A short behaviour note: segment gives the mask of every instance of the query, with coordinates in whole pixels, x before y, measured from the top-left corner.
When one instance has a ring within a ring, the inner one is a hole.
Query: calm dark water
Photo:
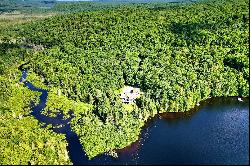
[[[30,82],[26,81],[25,84],[30,90],[42,92],[39,104],[33,107],[32,115],[45,124],[51,124],[55,125],[62,124],[65,126],[58,129],[53,129],[54,132],[61,133],[66,135],[66,139],[69,144],[68,149],[70,158],[75,165],[80,164],[90,165],[94,164],[103,165],[127,165],[136,164],[141,165],[154,164],[158,165],[187,164],[218,164],[222,165],[237,164],[249,164],[249,102],[247,97],[243,102],[238,101],[237,97],[219,98],[215,98],[201,102],[200,106],[186,113],[168,113],[160,114],[148,121],[141,133],[140,139],[131,145],[121,150],[117,150],[118,158],[113,158],[106,155],[101,155],[96,157],[92,160],[87,159],[77,136],[71,129],[68,123],[71,120],[62,120],[62,114],[55,118],[50,118],[43,115],[39,112],[45,107],[47,96],[47,91],[34,87]],[[28,72],[24,71],[22,77],[26,78]]]
[[[115,159],[103,161],[103,164],[136,164],[140,165],[153,164],[161,165],[180,164],[218,164],[222,165],[229,164],[249,164],[249,103],[248,99],[244,99],[244,101],[240,102],[234,97],[230,98],[215,98],[209,101],[204,102],[194,110],[187,114],[179,113],[165,113],[151,120],[147,125],[143,131],[140,140],[139,140],[131,146],[119,151],[119,157]]]

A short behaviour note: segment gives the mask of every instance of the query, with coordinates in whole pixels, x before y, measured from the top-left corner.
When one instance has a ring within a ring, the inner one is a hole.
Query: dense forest
[[[66,119],[70,110],[74,112],[74,117],[70,124],[73,130],[78,136],[85,152],[90,159],[100,154],[125,147],[138,139],[141,128],[148,119],[161,112],[183,112],[195,107],[200,101],[219,96],[236,96],[245,97],[249,96],[249,2],[245,0],[222,0],[172,4],[168,3],[133,5],[121,5],[114,7],[102,7],[106,10],[90,10],[86,12],[79,12],[74,4],[69,5],[69,12],[73,8],[74,13],[62,14],[1,30],[0,53],[0,94],[1,110],[0,115],[1,141],[0,160],[0,164],[29,164],[70,164],[66,151],[66,143],[64,135],[56,134],[46,128],[41,128],[37,120],[29,115],[30,109],[30,101],[36,102],[39,94],[29,90],[18,82],[22,72],[17,68],[24,63],[23,69],[29,69],[28,80],[32,82],[37,86],[48,90],[49,94],[46,107],[43,113],[49,116],[55,116],[59,111],[63,111]],[[121,89],[126,85],[140,88],[144,94],[133,103],[127,105],[120,100]],[[41,51],[19,47],[24,44],[42,46]],[[64,11],[68,10],[65,4],[58,8]]]
[[[32,12],[36,12],[47,11],[42,9],[47,9],[53,7],[56,3],[58,1],[54,0],[1,0],[0,5],[0,14],[3,13],[5,13],[17,11],[25,13],[28,12],[29,14]]]

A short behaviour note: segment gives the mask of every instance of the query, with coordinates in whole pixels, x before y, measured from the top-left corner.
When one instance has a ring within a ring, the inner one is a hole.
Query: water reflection
[[[146,127],[147,130],[143,129],[142,133],[147,133],[147,136],[141,135],[140,141],[136,142],[140,146],[129,146],[119,151],[119,159],[116,164],[166,164],[170,165],[175,164],[249,164],[249,135],[249,102],[248,98],[244,98],[242,102],[238,101],[237,97],[230,97],[228,98],[218,97],[199,103],[201,104],[189,112],[167,113],[163,113],[153,118],[153,120],[148,123]],[[137,158],[135,159],[134,151],[136,154]],[[131,155],[129,156],[129,151]]]
[[[148,120],[141,132],[138,140],[127,147],[116,151],[120,156],[117,158],[113,158],[104,154],[98,156],[91,160],[88,160],[83,150],[77,135],[70,128],[69,122],[73,117],[73,113],[69,119],[63,119],[63,114],[58,114],[58,116],[52,118],[41,114],[41,110],[45,108],[48,93],[47,91],[36,87],[26,80],[27,74],[25,70],[20,81],[24,82],[25,86],[34,91],[42,92],[40,99],[39,104],[33,106],[31,114],[47,126],[48,124],[57,125],[62,124],[61,128],[52,128],[54,132],[65,134],[68,144],[67,148],[69,152],[70,158],[75,165],[81,164],[96,165],[114,165],[121,164],[125,165],[132,164],[153,164],[163,165],[182,164],[249,164],[249,107],[249,102],[248,98],[244,98],[242,102],[238,101],[237,97],[223,98],[214,98],[201,102],[200,105],[187,112],[169,113],[162,113]]]

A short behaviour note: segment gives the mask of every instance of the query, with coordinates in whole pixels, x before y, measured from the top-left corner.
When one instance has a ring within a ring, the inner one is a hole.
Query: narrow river
[[[200,106],[186,113],[166,113],[160,114],[148,121],[142,131],[139,140],[124,149],[117,150],[118,158],[113,158],[106,155],[101,155],[96,157],[92,160],[87,159],[80,143],[77,135],[72,131],[68,122],[73,118],[73,113],[70,119],[63,120],[63,115],[61,114],[54,118],[47,117],[41,114],[41,110],[45,109],[46,100],[48,95],[48,91],[33,86],[30,82],[25,80],[29,72],[23,71],[20,81],[24,83],[26,87],[33,91],[37,91],[42,92],[39,104],[32,107],[32,115],[45,124],[60,125],[64,126],[57,129],[53,129],[54,132],[65,134],[68,145],[68,149],[70,158],[75,165],[79,164],[92,165],[122,165],[137,164],[141,165],[150,164],[164,165],[169,164],[219,164],[223,165],[227,164],[249,164],[249,99],[244,97],[243,101],[238,101],[237,97],[217,98],[210,99],[202,102]]]

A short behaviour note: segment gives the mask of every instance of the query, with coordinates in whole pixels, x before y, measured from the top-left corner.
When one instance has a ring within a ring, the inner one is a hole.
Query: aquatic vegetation
[[[47,128],[41,128],[42,125],[33,117],[29,115],[31,111],[29,106],[31,101],[36,102],[40,94],[32,92],[23,86],[18,80],[21,75],[21,71],[18,71],[17,66],[12,64],[13,66],[8,68],[8,71],[5,70],[5,73],[0,75],[0,104],[1,102],[0,111],[0,144],[1,142],[0,151],[0,164],[21,164],[25,165],[32,164],[72,164],[69,160],[68,153],[66,148],[67,144],[63,135],[57,134],[51,131]]]

